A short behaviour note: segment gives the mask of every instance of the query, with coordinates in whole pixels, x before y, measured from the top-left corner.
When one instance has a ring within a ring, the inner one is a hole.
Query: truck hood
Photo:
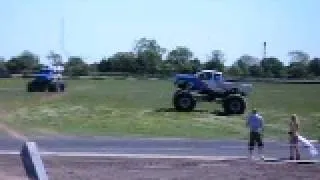
[[[176,74],[175,78],[176,76],[176,80],[178,78],[193,78],[197,77],[193,74]]]
[[[193,79],[195,79],[197,77],[193,74],[176,74],[174,82],[175,81],[176,82],[180,80]]]

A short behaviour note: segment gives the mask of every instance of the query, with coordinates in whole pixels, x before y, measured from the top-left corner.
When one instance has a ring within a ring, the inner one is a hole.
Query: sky
[[[289,59],[288,52],[292,50],[302,50],[308,53],[313,57],[320,57],[320,15],[318,11],[320,7],[320,0],[175,0],[46,0],[0,0],[0,56],[7,59],[20,53],[24,50],[28,50],[40,56],[42,63],[47,63],[46,55],[52,50],[65,56],[82,56],[86,62],[91,63],[100,61],[102,57],[107,57],[119,51],[123,52],[132,50],[136,41],[143,37],[156,40],[160,45],[169,51],[178,46],[186,46],[192,50],[195,56],[204,62],[212,50],[216,49],[221,50],[225,53],[226,65],[230,65],[239,57],[245,53],[259,58],[263,57],[263,41],[267,42],[267,56],[275,56],[279,58],[286,64]]]

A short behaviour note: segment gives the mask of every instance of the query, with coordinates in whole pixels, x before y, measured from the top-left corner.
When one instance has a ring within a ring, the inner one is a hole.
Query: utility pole
[[[60,55],[61,59],[61,63],[63,64],[64,60],[67,61],[68,57],[67,51],[65,49],[65,25],[64,16],[62,16],[62,18],[60,20],[60,43],[61,57]],[[58,65],[56,66],[55,67],[56,71],[57,70],[59,74],[63,72],[64,68],[63,69],[63,65]]]
[[[266,47],[266,42],[264,42],[263,47],[264,48],[263,51],[263,58],[264,60],[267,56],[267,54],[266,50],[267,52]]]
[[[67,56],[67,53],[65,49],[65,24],[64,17],[62,17],[60,23],[60,29],[61,27],[60,32],[60,47],[63,55],[66,60]]]

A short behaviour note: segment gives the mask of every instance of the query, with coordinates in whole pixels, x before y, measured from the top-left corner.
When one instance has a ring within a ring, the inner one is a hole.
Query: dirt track
[[[320,180],[320,168],[319,164],[270,164],[255,162],[249,162],[245,160],[233,161],[207,161],[179,159],[144,159],[122,158],[112,157],[114,158],[88,157],[42,157],[50,180],[75,180],[89,180],[93,179],[98,180],[157,180],[163,179],[198,180],[202,179],[207,180],[217,179],[230,180],[252,180],[250,179],[269,180],[296,180],[301,179]],[[0,180],[27,180],[25,172],[19,156],[15,155],[0,155]]]
[[[138,159],[116,158],[107,158],[61,157],[44,157],[45,165],[50,179],[54,180],[58,180],[62,179],[67,180],[71,179],[84,180],[94,179],[97,180],[143,180],[178,179],[191,180],[200,179],[211,180],[215,179],[232,180],[252,180],[250,179],[269,180],[273,179],[276,180],[286,180],[305,179],[320,180],[320,166],[315,164],[270,164],[265,164],[254,162],[251,163],[245,160],[239,161],[205,161],[174,159]]]
[[[19,156],[15,155],[0,155],[0,180],[28,180],[23,166]]]

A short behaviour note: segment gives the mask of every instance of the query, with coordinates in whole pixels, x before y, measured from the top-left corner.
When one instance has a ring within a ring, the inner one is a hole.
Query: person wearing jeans
[[[246,124],[249,129],[249,144],[248,142],[249,150],[249,158],[252,159],[253,151],[256,144],[257,144],[258,148],[258,152],[261,159],[263,159],[263,147],[264,149],[263,137],[262,137],[264,129],[264,120],[262,116],[258,114],[256,109],[253,109],[252,113],[248,116]]]

